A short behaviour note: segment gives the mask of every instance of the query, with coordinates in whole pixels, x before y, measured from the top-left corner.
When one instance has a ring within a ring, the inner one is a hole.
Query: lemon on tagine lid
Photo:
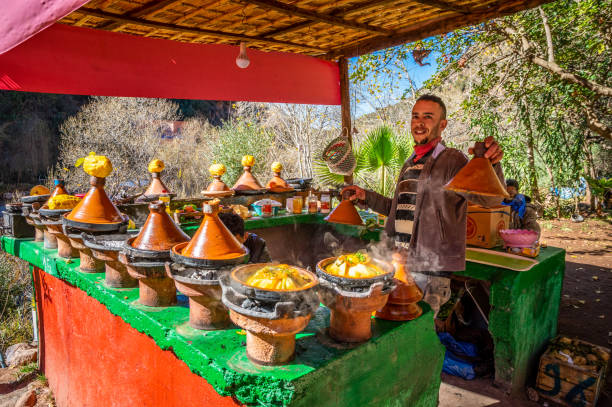
[[[194,266],[209,265],[219,265],[238,264],[246,262],[248,258],[248,249],[242,244],[237,239],[222,222],[218,216],[220,210],[218,198],[211,201],[204,202],[202,210],[204,217],[200,226],[193,237],[189,242],[181,243],[172,247],[171,255],[174,260],[186,264],[192,263]]]
[[[171,193],[161,179],[161,173],[164,169],[165,165],[163,161],[158,159],[152,159],[148,165],[148,172],[151,173],[151,182],[147,189],[143,194],[143,198],[154,199],[159,197],[163,194],[164,195],[174,196],[175,194]]]
[[[78,160],[76,166],[82,165],[85,172],[90,176],[90,189],[82,199],[69,214],[64,215],[64,225],[77,229],[87,231],[113,231],[119,229],[123,224],[127,225],[128,220],[126,216],[122,215],[114,204],[109,199],[104,189],[105,181],[106,177],[112,172],[112,164],[108,158],[91,152],[87,157]]]
[[[226,185],[221,179],[222,175],[226,173],[226,167],[222,164],[217,163],[213,164],[209,167],[209,172],[213,180],[208,186],[206,190],[202,191],[202,194],[209,197],[221,197],[232,196],[235,192]]]
[[[289,185],[281,176],[281,172],[283,168],[282,164],[279,162],[274,162],[271,166],[272,171],[274,175],[268,182],[266,186],[272,192],[288,192],[296,190]]]
[[[249,155],[246,155],[242,157],[241,163],[243,167],[244,172],[236,182],[232,188],[234,190],[239,193],[244,194],[262,193],[267,191],[267,188],[263,188],[259,182],[251,172],[251,168],[255,165],[255,160],[253,156]]]

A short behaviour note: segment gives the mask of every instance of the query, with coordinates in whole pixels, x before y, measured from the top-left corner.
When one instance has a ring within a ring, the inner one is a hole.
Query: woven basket
[[[353,154],[351,142],[349,141],[348,137],[342,135],[332,140],[328,145],[327,145],[322,154],[322,158],[332,173],[348,176],[352,175],[356,165],[356,160]]]

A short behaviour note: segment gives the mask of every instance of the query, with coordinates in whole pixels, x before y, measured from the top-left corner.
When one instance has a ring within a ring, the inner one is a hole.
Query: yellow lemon
[[[111,161],[105,156],[97,155],[92,151],[88,156],[84,158],[83,163],[83,168],[86,173],[90,175],[95,177],[102,178],[107,177],[111,173],[113,169]]]
[[[45,195],[50,194],[50,190],[44,186],[42,185],[37,185],[30,190],[30,194],[31,196],[40,195]]]
[[[53,210],[60,209],[73,209],[78,203],[81,199],[75,196],[65,194],[61,194],[54,197],[50,198],[47,204],[49,209]]]
[[[283,168],[282,164],[279,162],[273,162],[271,166],[272,171],[275,172],[281,172]]]
[[[241,162],[242,166],[247,167],[251,167],[254,165],[255,161],[254,157],[251,155],[245,155],[244,157],[243,155]]]
[[[165,167],[164,162],[161,160],[157,159],[153,159],[148,165],[148,171],[151,173],[158,173],[162,171]]]
[[[212,176],[222,176],[226,171],[226,167],[222,164],[212,164],[209,168],[209,172],[211,175]]]

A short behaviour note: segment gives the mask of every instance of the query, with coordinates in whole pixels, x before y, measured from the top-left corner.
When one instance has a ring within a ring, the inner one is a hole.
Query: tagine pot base
[[[129,275],[138,281],[139,291],[139,296],[138,303],[150,307],[165,307],[177,304],[176,290],[174,281],[167,277],[164,263],[144,263],[140,264],[136,263],[129,263],[125,255],[121,252],[120,257],[121,262],[126,264]]]
[[[104,271],[104,263],[93,256],[91,249],[84,244],[83,239],[80,235],[74,234],[68,235],[70,243],[72,247],[78,250],[79,254],[80,261],[80,265],[79,270],[84,273],[100,273]]]
[[[125,265],[118,259],[119,251],[107,250],[91,249],[93,256],[97,259],[105,263],[105,285],[112,288],[132,288],[138,286],[138,281],[130,276]]]
[[[233,322],[247,331],[247,357],[254,363],[261,365],[281,365],[286,364],[294,359],[295,355],[295,335],[304,329],[308,324],[310,320],[310,315],[298,317],[275,319],[269,319],[243,315],[233,310],[230,310],[230,317]]]
[[[53,223],[45,223],[46,231],[50,234],[55,236],[57,240],[57,248],[59,256],[66,259],[75,258],[79,257],[79,251],[72,246],[69,239],[63,232],[62,226],[61,222],[55,222]]]

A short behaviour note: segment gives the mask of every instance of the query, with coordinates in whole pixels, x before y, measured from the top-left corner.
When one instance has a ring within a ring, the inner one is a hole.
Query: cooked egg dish
[[[330,274],[341,277],[354,278],[371,278],[380,275],[385,274],[385,271],[372,262],[371,258],[365,253],[358,252],[356,253],[339,256],[336,260],[325,267],[325,271]]]
[[[245,283],[250,286],[264,289],[283,290],[294,290],[299,289],[311,283],[312,281],[311,277],[301,272],[295,268],[286,264],[279,264],[275,265],[267,265],[258,270],[249,277]]]

